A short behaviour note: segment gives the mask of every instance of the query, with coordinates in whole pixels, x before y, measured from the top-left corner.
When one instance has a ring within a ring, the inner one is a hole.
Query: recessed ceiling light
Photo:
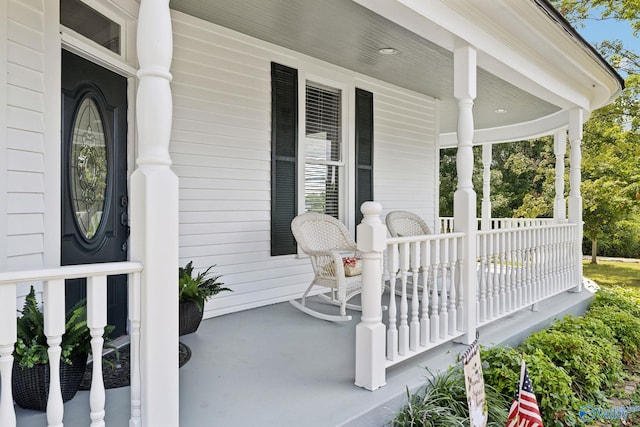
[[[507,113],[507,109],[499,108],[497,109],[495,109],[494,112],[498,114],[502,114]]]
[[[383,47],[385,48],[381,48],[378,50],[380,54],[387,55],[393,55],[398,53],[398,50],[392,47]]]

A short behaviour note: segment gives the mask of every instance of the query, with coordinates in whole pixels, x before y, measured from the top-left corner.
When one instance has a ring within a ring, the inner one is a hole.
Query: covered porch
[[[196,333],[181,337],[181,341],[190,347],[193,356],[180,370],[180,426],[187,427],[210,425],[237,425],[382,426],[393,418],[393,414],[406,403],[406,387],[412,390],[424,384],[425,366],[436,372],[456,362],[456,356],[467,346],[451,342],[431,350],[413,361],[396,366],[387,372],[387,385],[372,393],[354,386],[355,327],[360,317],[353,311],[354,321],[339,324],[321,321],[305,315],[286,302],[205,320]],[[515,344],[531,332],[568,313],[579,314],[585,310],[592,296],[589,292],[576,293],[564,292],[539,304],[536,311],[527,308],[479,329],[481,345],[491,345],[501,343]],[[130,387],[106,390],[106,425],[128,426],[130,413]],[[89,424],[89,391],[81,391],[65,405],[64,424],[69,427],[83,427]],[[47,426],[45,414],[17,408],[17,427]]]
[[[39,188],[47,231],[20,227],[32,208],[19,197],[36,191],[14,185],[16,204],[0,209],[0,217],[12,217],[0,234],[10,235],[19,248],[0,259],[9,271],[0,274],[0,425],[87,425],[163,426],[276,424],[375,425],[403,403],[406,389],[422,383],[423,367],[445,368],[479,330],[484,344],[513,340],[568,310],[582,311],[589,294],[581,290],[581,240],[580,149],[583,122],[592,110],[612,101],[622,86],[620,78],[545,0],[526,2],[442,2],[357,0],[235,1],[156,0],[94,0],[102,12],[122,15],[123,51],[108,53],[60,23],[57,1],[22,5],[12,0],[6,34],[16,46],[32,35],[47,40],[43,75],[55,90],[45,92],[47,128],[42,131],[46,188]],[[60,156],[60,50],[73,52],[127,78],[128,168],[125,172],[130,196],[119,199],[123,214],[115,218],[132,233],[121,247],[129,262],[60,267]],[[56,379],[52,382],[47,415],[14,410],[10,382],[16,333],[15,310],[19,289],[31,282],[41,283],[50,360],[57,367],[64,324],[64,279],[87,278],[88,321],[94,354],[101,354],[106,315],[106,277],[128,273],[128,329],[132,351],[131,388],[106,392],[99,382],[64,406]],[[281,301],[298,297],[311,280],[311,268],[290,233],[290,220],[336,183],[340,188],[324,201],[337,203],[333,213],[355,234],[363,257],[362,315],[341,326],[307,317]],[[479,226],[473,182],[473,145],[499,143],[554,133],[558,141],[558,210],[550,222],[490,226],[490,207],[483,203],[482,222]],[[177,371],[177,266],[196,258],[199,270],[216,263],[235,293],[209,302],[201,331],[182,340],[193,349],[193,360]],[[455,218],[441,226],[438,216],[439,149],[456,145],[458,186],[454,196]],[[389,239],[381,220],[392,209],[415,210],[440,234]],[[327,130],[314,130],[305,101],[317,93],[328,96],[343,115],[329,124],[341,128],[330,141]],[[14,76],[34,66],[13,50],[9,86],[29,85]],[[563,171],[567,134],[570,146],[570,193],[565,205]],[[36,133],[20,115],[11,116],[22,135]],[[15,185],[28,170],[15,172],[5,165]],[[7,105],[7,110],[29,110],[32,105]],[[417,282],[420,275],[423,286],[406,287],[410,277]],[[24,147],[6,149],[18,159]],[[390,283],[383,295],[379,289],[383,277]],[[313,193],[320,175],[321,191]],[[29,138],[15,138],[28,147]],[[12,31],[30,25],[32,31]]]

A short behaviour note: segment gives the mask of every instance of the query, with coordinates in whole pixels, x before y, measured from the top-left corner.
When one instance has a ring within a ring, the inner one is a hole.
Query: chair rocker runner
[[[307,212],[292,219],[291,228],[294,236],[303,252],[309,256],[314,273],[314,279],[304,293],[300,301],[293,299],[289,302],[302,311],[317,318],[330,321],[350,321],[353,317],[346,314],[346,309],[361,310],[360,306],[347,304],[348,300],[360,293],[362,284],[360,271],[356,265],[360,263],[360,254],[357,249],[356,243],[345,226],[335,218],[325,214]],[[306,298],[315,285],[331,288],[329,292],[317,295],[326,301],[340,307],[340,315],[332,315],[323,313],[306,306]]]

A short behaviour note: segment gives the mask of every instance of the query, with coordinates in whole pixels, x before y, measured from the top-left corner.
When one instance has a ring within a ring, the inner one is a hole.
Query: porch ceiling
[[[456,130],[456,107],[453,95],[453,53],[350,0],[170,0],[171,8],[254,37],[340,66],[441,100],[441,133],[449,133]],[[551,115],[561,108],[537,97],[484,70],[479,67],[477,95],[474,111],[476,129],[487,129],[528,122]],[[395,47],[399,52],[395,55],[381,55],[378,50],[384,47]],[[506,114],[495,113],[497,109],[508,110]]]

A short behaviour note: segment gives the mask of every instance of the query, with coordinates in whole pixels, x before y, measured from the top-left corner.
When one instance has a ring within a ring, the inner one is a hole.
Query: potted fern
[[[231,291],[231,289],[224,287],[224,283],[218,281],[221,275],[210,275],[210,270],[215,266],[210,266],[203,272],[201,272],[194,276],[193,271],[193,262],[191,261],[184,268],[179,266],[179,335],[184,335],[192,333],[196,331],[200,324],[203,316],[204,303],[209,300],[212,296],[224,291]]]
[[[15,402],[22,408],[44,411],[46,408],[49,390],[50,372],[48,349],[44,328],[44,316],[38,307],[33,286],[26,297],[21,314],[17,319],[17,340],[13,354],[14,358],[12,381],[12,390]],[[84,305],[78,304],[66,314],[65,333],[62,338],[60,372],[63,401],[67,401],[74,397],[84,373],[91,339],[86,323],[86,311]]]
[[[22,408],[45,411],[49,392],[50,370],[47,340],[44,331],[44,316],[37,303],[33,286],[26,297],[21,314],[17,319],[17,339],[13,354],[14,360],[12,376],[12,391],[15,402]],[[60,376],[63,401],[66,402],[74,397],[79,387],[85,372],[88,353],[91,348],[90,344],[91,338],[87,325],[86,314],[86,306],[84,301],[80,301],[66,313],[65,332],[62,338],[61,347]],[[105,336],[114,328],[107,326]]]

